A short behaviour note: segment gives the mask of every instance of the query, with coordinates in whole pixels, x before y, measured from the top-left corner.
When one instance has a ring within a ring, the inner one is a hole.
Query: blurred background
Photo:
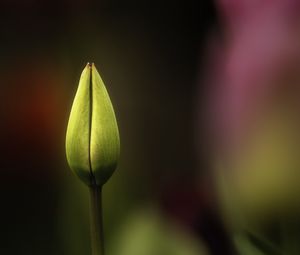
[[[214,206],[214,193],[208,176],[209,168],[202,122],[198,123],[198,115],[202,102],[204,86],[199,83],[205,67],[207,37],[216,27],[216,9],[212,1],[153,1],[149,2],[117,0],[52,1],[44,0],[9,1],[1,0],[0,5],[0,130],[1,148],[0,199],[1,203],[0,218],[0,254],[57,254],[90,254],[89,225],[89,203],[88,190],[71,172],[66,162],[64,144],[67,121],[81,72],[88,61],[95,63],[107,87],[115,108],[121,136],[121,157],[118,169],[104,188],[104,213],[106,248],[109,254],[152,254],[205,254],[209,251],[218,254],[218,250],[225,254],[230,250],[227,239]]]
[[[47,255],[75,255],[90,254],[89,212],[88,190],[70,170],[65,158],[65,136],[68,118],[80,75],[87,62],[94,62],[108,90],[116,112],[121,137],[121,156],[118,168],[104,188],[104,225],[107,255],[246,255],[277,254],[300,255],[300,201],[298,197],[300,190],[300,162],[298,154],[300,150],[299,120],[300,74],[300,5],[298,0],[214,0],[193,1],[77,0],[44,1],[30,0],[18,1],[0,0],[0,239],[0,254]]]

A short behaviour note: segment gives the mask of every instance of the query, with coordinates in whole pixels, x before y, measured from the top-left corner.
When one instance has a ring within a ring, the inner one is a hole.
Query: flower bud
[[[68,124],[66,138],[66,154],[69,165],[73,172],[83,181],[89,186],[96,185],[101,186],[108,180],[116,168],[120,150],[119,132],[113,107],[104,84],[94,64],[88,63],[81,75],[78,88],[73,103]]]

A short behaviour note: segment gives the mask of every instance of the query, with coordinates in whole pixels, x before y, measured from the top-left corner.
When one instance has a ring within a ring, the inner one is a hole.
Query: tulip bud
[[[108,93],[102,80],[94,64],[87,64],[82,73],[77,91],[73,103],[68,124],[66,138],[66,154],[68,163],[73,172],[84,182],[90,186],[96,185],[101,186],[108,180],[116,168],[120,149],[119,133],[115,115]]]

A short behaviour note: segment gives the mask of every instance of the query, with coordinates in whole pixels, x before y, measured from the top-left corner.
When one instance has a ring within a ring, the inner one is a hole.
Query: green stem
[[[90,189],[91,212],[91,222],[90,220],[91,228],[91,241],[92,255],[104,255],[104,243],[103,226],[103,222],[102,217],[103,219],[102,206],[102,187],[98,186],[91,186]]]

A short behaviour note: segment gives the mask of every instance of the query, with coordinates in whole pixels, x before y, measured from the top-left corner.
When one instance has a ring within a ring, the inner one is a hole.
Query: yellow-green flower
[[[94,64],[87,64],[82,73],[77,91],[73,103],[68,124],[66,138],[66,153],[68,162],[70,167],[77,176],[89,186],[94,185],[102,186],[108,180],[116,168],[120,150],[119,132],[113,107],[107,91],[103,82]]]

